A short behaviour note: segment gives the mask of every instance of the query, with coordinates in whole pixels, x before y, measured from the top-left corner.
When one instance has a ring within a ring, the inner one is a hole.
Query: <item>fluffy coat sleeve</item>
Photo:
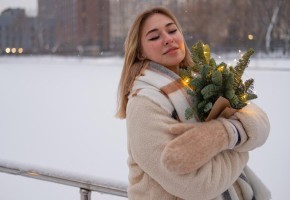
[[[241,141],[236,145],[237,146],[233,149],[240,152],[246,152],[254,149],[263,145],[266,141],[269,135],[270,131],[270,123],[267,114],[259,107],[254,103],[252,102],[237,112],[231,117],[230,121],[235,125],[239,132]]]
[[[185,199],[197,200],[204,199],[212,199],[220,195],[234,183],[242,172],[248,161],[248,152],[239,152],[230,150],[226,150],[218,154],[205,164],[198,169],[191,172],[191,173],[180,175],[168,171],[161,161],[161,156],[166,145],[176,137],[176,136],[169,133],[169,128],[170,126],[179,122],[174,119],[164,110],[159,106],[147,98],[145,97],[136,96],[129,100],[127,107],[127,121],[128,141],[131,153],[133,158],[142,169],[146,173],[156,181],[169,193],[180,198]]]
[[[182,174],[191,172],[199,168],[219,153],[224,149],[216,148],[220,142],[226,141],[222,134],[218,134],[218,131],[228,135],[232,141],[233,135],[233,127],[229,124],[234,124],[238,131],[240,136],[240,142],[232,149],[239,152],[247,152],[256,148],[264,144],[268,136],[270,130],[269,121],[266,114],[255,104],[251,103],[234,114],[230,119],[218,118],[218,121],[222,122],[225,129],[221,131],[217,123],[213,126],[215,120],[207,122],[201,122],[193,124],[185,124],[181,123],[172,127],[176,128],[189,127],[186,129],[178,133],[180,135],[166,146],[162,156],[162,161],[167,169],[175,173]]]

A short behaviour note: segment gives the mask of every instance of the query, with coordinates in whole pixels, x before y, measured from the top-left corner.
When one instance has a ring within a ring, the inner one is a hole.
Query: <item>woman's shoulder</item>
[[[160,92],[156,91],[145,91],[141,92],[137,95],[129,98],[129,100],[127,106],[127,110],[133,109],[135,108],[139,110],[143,109],[146,113],[147,110],[160,110],[161,108],[162,112],[164,112],[170,115],[171,115],[174,110],[174,107],[167,97]],[[153,93],[149,95],[147,93],[149,93],[147,92]]]
[[[136,118],[143,118],[143,120],[150,119],[148,120],[152,121],[152,119],[164,120],[173,119],[170,113],[167,111],[160,105],[151,99],[145,96],[137,96],[130,98],[127,105],[126,112],[127,120],[136,120]]]
[[[135,96],[130,98],[127,104],[127,112],[130,112],[132,110],[137,110],[139,112],[145,111],[144,112],[151,110],[157,110],[161,109],[161,107],[158,103],[146,96]]]

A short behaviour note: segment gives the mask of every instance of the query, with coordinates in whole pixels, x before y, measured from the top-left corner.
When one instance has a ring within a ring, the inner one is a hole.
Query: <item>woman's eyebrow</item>
[[[149,34],[153,32],[158,31],[158,30],[159,29],[155,28],[151,30],[146,33],[145,37]],[[174,24],[176,23],[170,22],[166,24],[165,27],[168,27],[172,25],[176,25]]]
[[[172,25],[175,25],[175,23],[171,22],[168,23],[164,26],[167,27]]]

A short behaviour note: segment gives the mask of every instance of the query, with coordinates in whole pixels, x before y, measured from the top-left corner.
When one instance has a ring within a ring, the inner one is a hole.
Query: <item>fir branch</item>
[[[229,100],[231,106],[236,109],[240,109],[246,105],[247,105],[247,101],[257,98],[257,95],[253,91],[253,84],[254,80],[252,79],[247,80],[243,84],[242,78],[243,74],[249,63],[250,57],[254,53],[254,49],[250,49],[244,54],[235,67],[228,66],[223,62],[217,65],[215,59],[210,57],[210,49],[208,45],[204,45],[202,41],[198,41],[195,45],[192,46],[192,57],[194,64],[186,69],[180,69],[180,75],[183,80],[187,79],[189,89],[188,93],[192,98],[195,103],[192,107],[187,109],[185,114],[187,118],[191,118],[196,113],[200,120],[204,121],[210,112],[216,100],[221,96]],[[195,75],[197,71],[198,75]]]

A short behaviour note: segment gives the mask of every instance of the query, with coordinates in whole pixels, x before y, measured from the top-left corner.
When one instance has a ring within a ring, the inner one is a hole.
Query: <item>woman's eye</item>
[[[157,37],[153,37],[148,40],[152,41],[156,40],[160,37],[159,36],[155,36]]]
[[[170,34],[172,34],[176,32],[178,30],[176,29],[169,31]]]

